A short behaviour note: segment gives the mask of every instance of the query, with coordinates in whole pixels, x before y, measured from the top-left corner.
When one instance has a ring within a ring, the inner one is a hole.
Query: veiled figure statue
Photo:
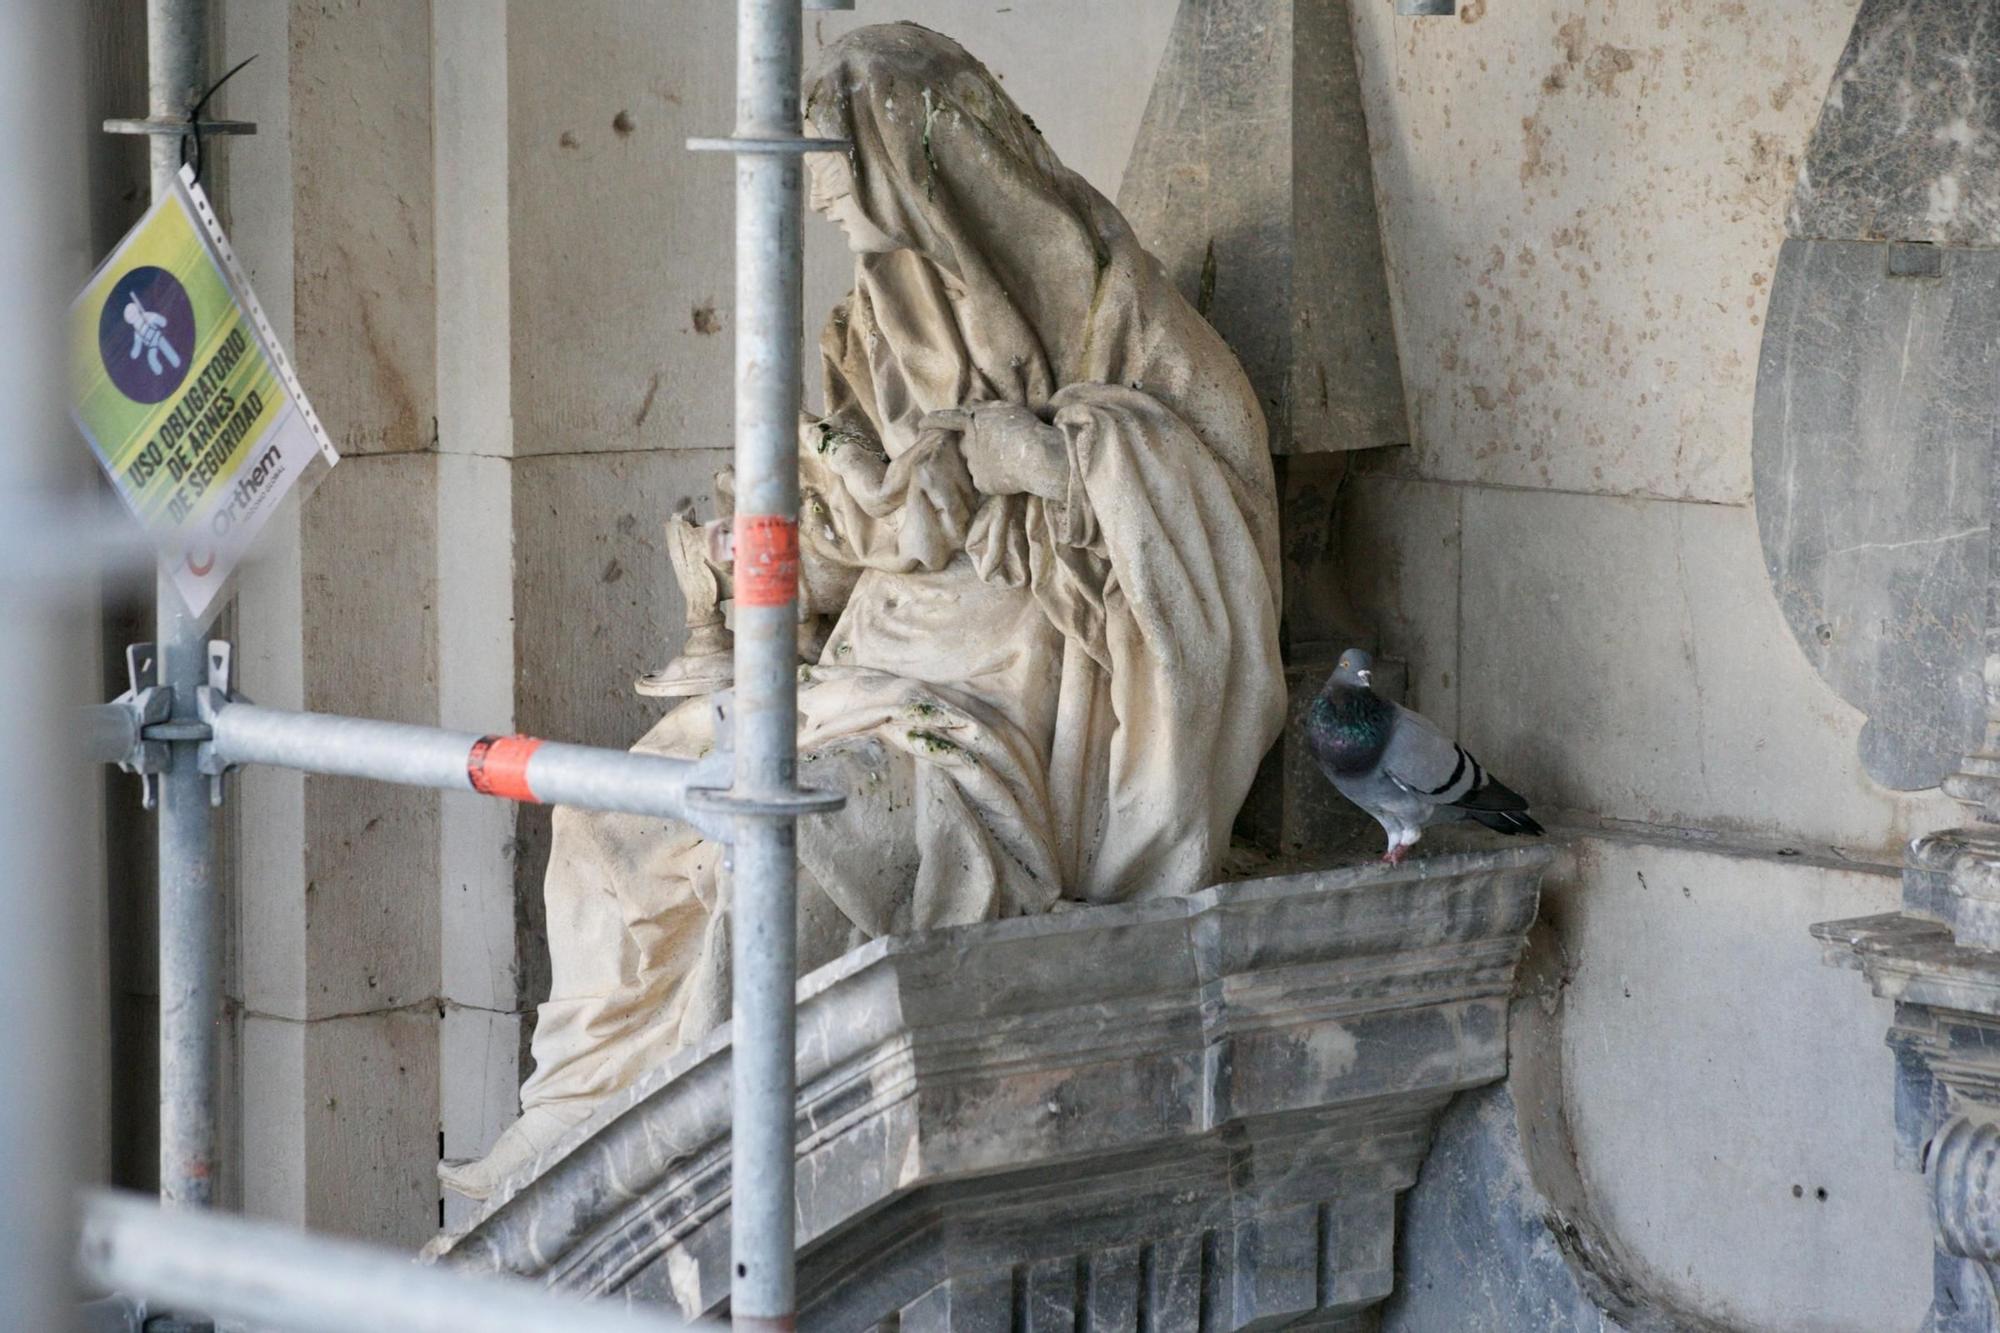
[[[845,809],[799,823],[798,961],[808,971],[875,937],[1047,911],[1063,900],[1093,903],[1189,892],[1210,883],[1257,765],[1283,724],[1277,516],[1264,419],[1237,359],[1179,294],[1112,204],[1061,162],[991,74],[953,41],[913,24],[860,28],[827,48],[809,81],[807,114],[817,133],[851,141],[852,153],[809,156],[812,207],[843,228],[857,257],[853,292],[832,311],[821,336],[825,413],[802,421],[801,597],[834,624],[799,685],[801,781],[847,794]],[[522,1090],[524,1115],[483,1161],[446,1167],[446,1183],[477,1198],[522,1169],[593,1108],[729,1017],[729,886],[721,849],[684,825],[559,809],[545,888],[554,985],[533,1037],[534,1073]],[[709,745],[708,708],[696,698],[663,718],[634,749],[692,757]]]

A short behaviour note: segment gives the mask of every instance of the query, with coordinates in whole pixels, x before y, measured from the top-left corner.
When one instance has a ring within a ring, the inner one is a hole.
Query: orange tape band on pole
[[[529,759],[544,742],[534,737],[515,735],[511,736],[486,736],[476,742],[469,753],[467,767],[469,779],[474,790],[487,795],[528,803],[539,803],[539,799],[529,786],[526,775]]]
[[[738,516],[734,521],[734,597],[739,606],[767,607],[782,606],[794,600],[797,590],[799,544],[796,522],[776,516]]]

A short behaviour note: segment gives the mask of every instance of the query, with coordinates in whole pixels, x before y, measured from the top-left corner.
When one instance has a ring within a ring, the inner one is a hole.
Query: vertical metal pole
[[[160,1192],[168,1205],[206,1207],[212,1203],[218,1078],[217,1052],[221,1005],[220,897],[217,884],[216,818],[205,777],[198,771],[195,743],[174,742],[170,769],[161,775],[158,805],[159,935]],[[208,83],[209,0],[148,0],[149,115],[156,119],[185,118]],[[160,684],[173,693],[173,721],[196,721],[196,690],[206,680],[205,637],[162,570],[156,592],[156,642]],[[152,193],[156,201],[171,192],[180,157],[180,138],[158,132],[150,137]]]
[[[791,1328],[794,1314],[795,823],[792,819],[742,818],[734,848],[733,944],[732,1317],[738,1326]],[[797,444],[801,310],[801,160],[796,153],[740,152],[736,160],[736,533],[740,585],[746,533],[758,518],[775,518],[795,532],[798,505]],[[747,605],[739,593],[735,646],[736,707],[735,794],[739,799],[779,798],[793,791],[796,762],[796,591],[779,605]],[[738,0],[737,138],[796,138],[800,133],[800,0]]]
[[[50,552],[62,551],[86,568],[93,556],[59,527],[61,515],[44,506],[65,489],[63,460],[76,458],[75,437],[63,416],[65,308],[80,274],[74,263],[83,213],[83,6],[15,5],[0,53],[0,121],[35,129],[0,137],[0,176],[14,185],[0,201],[0,290],[7,291],[15,314],[0,331],[0,402],[7,404],[0,448],[0,547],[0,697],[8,701],[0,714],[0,913],[0,1011],[8,1015],[8,1067],[0,1084],[0,1327],[27,1329],[73,1328],[71,1261],[73,1201],[82,1147],[97,1110],[79,1104],[90,1082],[82,1071],[103,1049],[78,1020],[91,1012],[79,927],[92,889],[78,852],[89,835],[76,818],[83,783],[65,713],[76,685],[95,676],[79,659],[75,605],[87,585],[65,568],[56,587],[44,572]]]

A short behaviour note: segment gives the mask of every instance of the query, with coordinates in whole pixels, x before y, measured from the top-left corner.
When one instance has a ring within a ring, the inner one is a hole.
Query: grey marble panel
[[[1757,517],[1768,567],[1789,627],[1825,680],[1871,718],[1860,744],[1870,776],[1895,789],[1935,787],[1983,736],[1982,670],[1988,572],[1989,473],[2000,419],[2000,254],[1866,243],[1786,241],[1778,264],[1759,372],[1753,446]]]
[[[1279,454],[1342,451],[1408,442],[1409,434],[1347,0],[1182,0],[1117,201],[1140,238],[1242,359],[1270,422],[1272,449]]]
[[[1817,239],[1926,241],[1942,245],[1977,247],[2000,246],[2000,0],[1864,0],[1806,156],[1789,221],[1792,236]]]

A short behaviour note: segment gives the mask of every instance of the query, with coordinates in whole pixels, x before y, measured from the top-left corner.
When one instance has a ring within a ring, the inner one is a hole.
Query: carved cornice
[[[1506,1001],[1550,849],[1531,846],[1414,861],[1395,872],[1365,865],[1219,886],[1188,898],[1088,909],[877,942],[802,980],[800,989],[799,1202],[802,1308],[871,1323],[958,1281],[961,1306],[985,1290],[982,1265],[1051,1263],[1119,1282],[1157,1279],[1177,1263],[1226,1294],[1246,1322],[1313,1312],[1330,1322],[1387,1294],[1395,1195],[1412,1181],[1434,1116],[1453,1093],[1505,1073]],[[688,1313],[713,1312],[727,1295],[729,1033],[726,1028],[578,1130],[534,1181],[493,1208],[443,1255],[445,1263],[532,1275],[567,1289],[677,1303]],[[1347,1247],[1340,1256],[1292,1254],[1297,1235]],[[1310,1258],[1304,1287],[1260,1285]],[[860,1291],[855,1276],[892,1251],[899,1257]]]
[[[1979,753],[1968,755],[1961,761],[1960,771],[1947,777],[1942,785],[1945,793],[1965,805],[1973,816],[1989,824],[2000,823],[2000,753],[1994,750],[1994,738],[1989,736],[1987,746]]]

